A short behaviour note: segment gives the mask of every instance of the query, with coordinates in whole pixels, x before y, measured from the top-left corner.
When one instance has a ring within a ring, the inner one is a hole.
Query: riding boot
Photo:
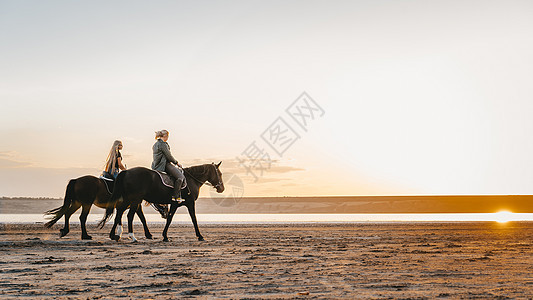
[[[180,199],[181,197],[181,192],[179,180],[177,180],[176,179],[175,184],[173,192],[173,198],[176,199]]]
[[[175,201],[180,201],[181,196],[181,192],[182,180],[183,179],[179,178],[175,180],[172,200]]]
[[[180,200],[181,194],[181,188],[183,184],[183,181],[185,178],[181,170],[169,163],[167,163],[166,167],[166,171],[170,176],[174,178],[175,182],[174,183],[173,196],[173,200],[178,201],[179,198]]]

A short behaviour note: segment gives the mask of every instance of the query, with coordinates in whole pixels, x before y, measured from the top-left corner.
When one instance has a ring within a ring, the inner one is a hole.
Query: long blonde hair
[[[119,151],[119,146],[123,143],[119,140],[115,140],[112,146],[108,155],[104,169],[104,171],[113,174],[116,169],[116,164],[117,158]]]

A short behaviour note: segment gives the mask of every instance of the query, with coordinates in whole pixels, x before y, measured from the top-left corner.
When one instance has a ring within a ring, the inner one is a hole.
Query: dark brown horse
[[[115,229],[120,222],[122,216],[125,210],[129,207],[128,218],[128,231],[131,239],[135,240],[132,223],[134,215],[143,199],[150,203],[161,204],[170,204],[170,208],[163,234],[164,241],[168,241],[167,232],[173,217],[178,207],[182,206],[186,206],[192,220],[198,240],[204,240],[199,231],[195,211],[195,202],[198,197],[200,187],[208,181],[221,194],[224,190],[224,185],[222,181],[222,174],[219,169],[221,163],[217,164],[212,163],[186,168],[184,169],[188,190],[184,189],[181,193],[182,197],[185,201],[181,203],[172,200],[172,188],[164,185],[158,173],[152,170],[141,167],[132,168],[122,172],[117,176],[114,192],[106,210],[106,214],[100,223],[101,228],[113,214],[115,206],[117,211],[115,218],[114,224],[109,235],[112,240],[119,240],[120,236],[115,235]]]
[[[93,238],[87,233],[86,224],[87,217],[93,204],[101,208],[107,208],[109,201],[111,198],[113,187],[113,182],[108,181],[107,186],[103,179],[88,175],[79,178],[70,180],[67,186],[63,206],[47,211],[45,215],[50,216],[51,220],[44,225],[49,228],[57,222],[61,217],[65,216],[65,225],[60,231],[60,237],[66,236],[69,232],[69,219],[73,213],[82,207],[82,211],[80,216],[80,220],[82,232],[81,238],[85,240]],[[146,224],[146,220],[140,204],[136,210],[139,218],[143,224],[146,238],[151,239],[152,237]],[[121,233],[121,227],[119,227],[119,236]],[[165,213],[160,211],[163,216]]]

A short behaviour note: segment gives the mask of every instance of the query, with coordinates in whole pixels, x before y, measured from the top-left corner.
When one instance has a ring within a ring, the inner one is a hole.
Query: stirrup
[[[180,198],[176,198],[172,197],[171,200],[172,202],[176,202],[176,203],[180,204],[185,202],[185,199]]]

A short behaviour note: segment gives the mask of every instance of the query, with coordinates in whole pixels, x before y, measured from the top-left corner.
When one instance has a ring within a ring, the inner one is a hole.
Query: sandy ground
[[[161,299],[204,298],[290,298],[370,298],[374,299],[499,298],[532,299],[533,293],[533,222],[503,224],[493,223],[370,223],[354,224],[200,225],[206,241],[197,242],[191,225],[173,225],[169,231],[170,243],[161,242],[162,225],[150,224],[155,240],[148,240],[143,237],[142,228],[136,227],[138,242],[133,243],[127,238],[115,243],[107,238],[109,227],[99,231],[93,225],[88,228],[94,240],[81,242],[79,226],[74,225],[69,235],[61,240],[57,236],[58,224],[52,229],[45,229],[40,225],[0,224],[0,298],[110,299],[123,298]]]

